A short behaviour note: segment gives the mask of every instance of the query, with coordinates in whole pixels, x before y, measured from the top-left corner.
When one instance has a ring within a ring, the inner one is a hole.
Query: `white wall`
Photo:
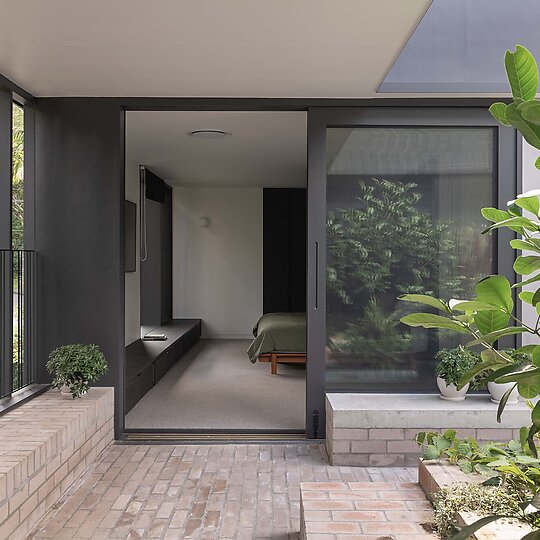
[[[539,151],[523,140],[522,161],[522,184],[523,182],[522,192],[526,192],[535,189],[540,189],[540,171],[535,166],[535,160],[540,155]],[[530,326],[535,327],[538,316],[534,308],[530,305],[522,302],[522,314],[524,322]],[[531,334],[522,334],[523,338],[523,345],[536,342]],[[535,290],[534,286],[539,284],[532,284],[522,290]],[[524,278],[532,276],[525,276]]]
[[[139,167],[137,163],[127,160],[125,172],[125,199],[137,204],[137,217],[136,272],[125,273],[125,346],[140,338],[140,278],[139,241],[140,227],[138,215],[139,205]]]
[[[253,188],[178,187],[173,189],[173,317],[178,318],[202,318],[202,338],[252,338],[251,329],[262,313],[262,188]],[[211,221],[207,228],[201,227],[200,217],[206,217]]]

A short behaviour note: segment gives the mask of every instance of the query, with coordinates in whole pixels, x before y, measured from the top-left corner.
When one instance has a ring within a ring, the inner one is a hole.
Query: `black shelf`
[[[173,321],[166,325],[154,328],[150,327],[144,328],[145,333],[152,332],[166,334],[168,339],[164,341],[144,341],[140,339],[127,346],[125,352],[125,413],[132,409],[136,404],[194,344],[201,335],[201,319],[183,319]]]

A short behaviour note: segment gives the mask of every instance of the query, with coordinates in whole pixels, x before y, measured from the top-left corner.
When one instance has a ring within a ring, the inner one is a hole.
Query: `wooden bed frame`
[[[273,375],[277,375],[277,366],[278,362],[287,363],[306,363],[306,353],[280,353],[278,352],[274,353],[267,353],[259,355],[259,362],[271,362],[271,372]]]

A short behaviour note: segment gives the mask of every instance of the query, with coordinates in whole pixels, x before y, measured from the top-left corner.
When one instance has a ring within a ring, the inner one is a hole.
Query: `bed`
[[[277,375],[277,366],[279,362],[294,363],[306,363],[306,313],[267,313],[260,318],[253,328],[254,339],[247,352],[252,363],[258,361],[271,363],[271,373]]]

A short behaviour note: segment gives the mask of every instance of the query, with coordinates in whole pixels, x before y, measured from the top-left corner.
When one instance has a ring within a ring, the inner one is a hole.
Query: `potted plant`
[[[452,401],[463,401],[470,385],[470,382],[458,390],[458,385],[463,375],[478,363],[478,357],[471,351],[461,346],[451,349],[441,349],[435,356],[437,363],[436,367],[437,383],[440,393],[440,398]]]
[[[511,391],[506,402],[512,404],[517,403],[519,396],[518,388],[515,382],[511,382],[501,383],[489,380],[487,383],[487,388],[490,393],[492,402],[498,404],[507,392]],[[532,363],[532,355],[528,353],[519,353],[514,349],[506,349],[500,352],[502,352],[510,356],[513,360],[516,367],[525,366]]]
[[[53,377],[52,387],[62,389],[63,394],[72,395],[73,398],[80,397],[88,392],[90,383],[95,381],[108,370],[105,356],[97,345],[72,344],[59,347],[51,352],[47,364],[47,368],[49,372]]]

